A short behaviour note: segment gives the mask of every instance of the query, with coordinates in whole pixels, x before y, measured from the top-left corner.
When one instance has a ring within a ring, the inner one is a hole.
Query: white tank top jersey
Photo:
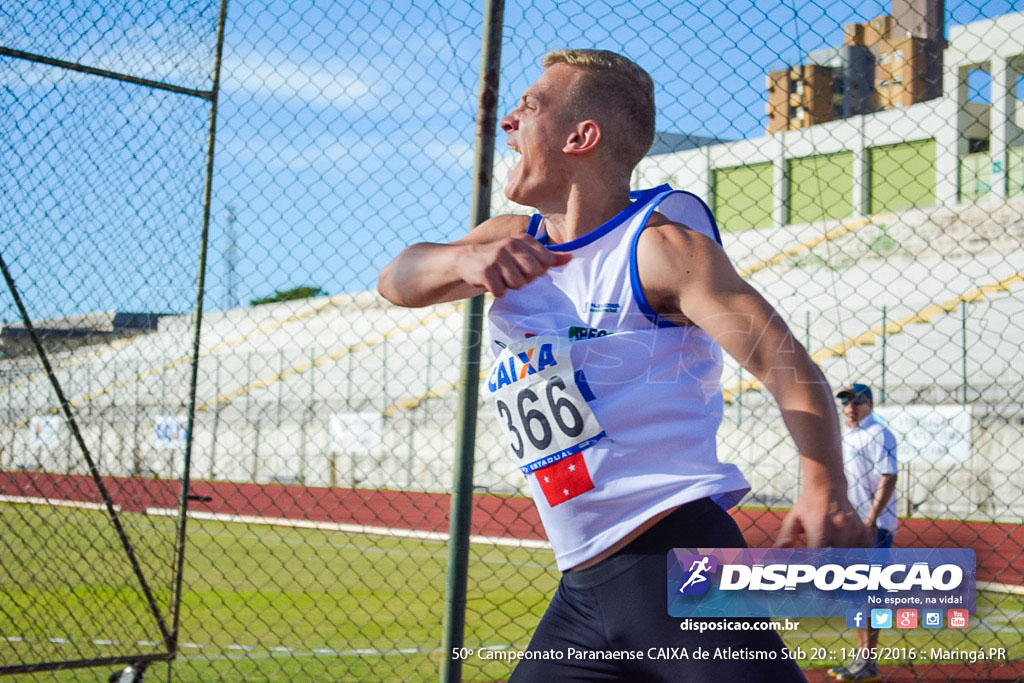
[[[498,410],[499,422],[507,432],[511,456],[526,476],[560,570],[567,570],[601,553],[659,512],[708,496],[728,510],[751,488],[736,466],[717,461],[716,434],[723,413],[721,348],[702,330],[661,320],[646,301],[637,275],[636,244],[653,210],[722,244],[710,209],[697,196],[663,186],[632,194],[633,204],[615,217],[577,240],[547,247],[553,251],[572,252],[572,261],[495,300],[489,312],[492,347],[496,360],[487,377],[484,395]],[[541,216],[534,215],[527,232],[547,244]]]

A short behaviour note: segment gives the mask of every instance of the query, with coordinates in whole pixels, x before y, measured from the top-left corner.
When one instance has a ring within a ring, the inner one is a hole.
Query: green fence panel
[[[802,223],[825,219],[841,219],[853,214],[853,152],[842,152],[789,160],[789,223]]]
[[[872,213],[933,205],[935,201],[936,177],[935,163],[936,153],[934,140],[922,140],[870,148],[869,156],[871,197],[870,208]]]
[[[772,222],[773,166],[769,163],[765,163],[739,167],[714,169],[714,210],[720,229],[733,232],[768,226]]]

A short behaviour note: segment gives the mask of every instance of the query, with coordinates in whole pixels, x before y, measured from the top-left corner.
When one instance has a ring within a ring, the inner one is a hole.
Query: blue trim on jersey
[[[713,213],[706,203],[698,196],[690,192],[682,190],[675,190],[677,192],[688,195],[694,198],[705,211],[710,221],[713,231],[713,235],[715,240],[720,246],[724,246],[718,226]]]
[[[526,234],[536,238],[538,229],[542,219],[541,213],[531,215]]]
[[[583,370],[575,370],[574,374],[574,378],[576,385],[585,401],[589,402],[596,399],[596,397],[590,387],[585,377]]]
[[[632,239],[629,252],[629,273],[632,292],[638,307],[647,319],[659,328],[678,327],[675,323],[661,318],[650,305],[645,296],[639,279],[636,251],[640,236],[647,225],[648,220],[658,205],[654,203],[648,210],[640,226],[637,230]]]
[[[557,252],[568,251],[588,245],[617,227],[630,218],[651,199],[660,193],[670,189],[669,185],[663,185],[653,189],[629,193],[632,200],[636,194],[633,204],[625,209],[608,221],[590,232],[574,240],[559,244],[552,245],[548,243],[549,238],[546,233],[537,239],[549,249]]]
[[[581,452],[597,443],[598,441],[606,436],[606,432],[602,431],[600,433],[575,445],[544,457],[527,464],[520,467],[521,472],[526,475],[553,464],[561,460]]]
[[[639,279],[636,252],[637,245],[641,234],[646,227],[651,215],[657,207],[656,203],[648,211],[642,224],[635,234],[630,247],[629,260],[631,288],[638,307],[648,320],[660,328],[677,327],[675,323],[661,318],[650,305],[645,296]],[[675,190],[671,194],[680,193],[688,195],[697,201],[700,206],[706,213],[712,227],[715,241],[722,247],[721,235],[713,214],[707,204],[697,196],[687,191]],[[669,185],[662,185],[658,190],[669,189]],[[667,194],[657,203],[659,204],[671,195]]]
[[[631,200],[637,200],[649,192],[652,196],[655,194],[672,188],[667,183],[648,190],[630,190],[629,196]]]

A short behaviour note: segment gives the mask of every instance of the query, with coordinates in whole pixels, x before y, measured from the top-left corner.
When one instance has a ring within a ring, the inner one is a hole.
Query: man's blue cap
[[[873,397],[871,389],[868,385],[860,383],[854,383],[849,385],[836,394],[837,397],[844,402],[860,398],[864,398],[873,403]]]

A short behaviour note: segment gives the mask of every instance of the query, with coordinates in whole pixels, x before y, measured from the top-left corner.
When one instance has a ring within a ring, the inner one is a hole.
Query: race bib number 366
[[[519,467],[526,475],[579,453],[605,435],[577,385],[569,353],[571,341],[555,337],[532,337],[504,349],[492,368],[487,381],[486,396],[495,409],[500,422],[506,431],[511,452],[523,464]]]

